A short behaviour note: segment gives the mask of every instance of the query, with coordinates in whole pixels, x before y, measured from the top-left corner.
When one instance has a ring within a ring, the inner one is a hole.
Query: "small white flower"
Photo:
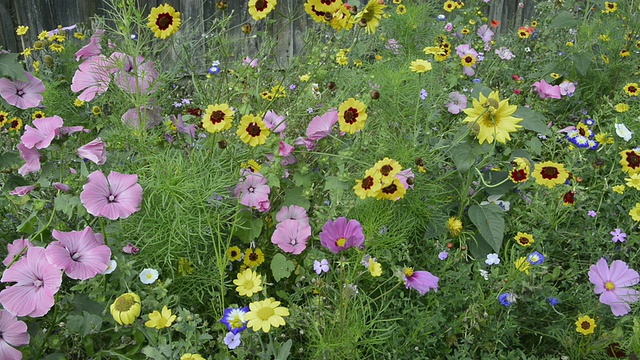
[[[492,253],[487,255],[487,259],[485,261],[486,264],[491,266],[492,265],[496,265],[500,263],[500,260],[498,254],[494,253]]]
[[[154,269],[149,268],[145,268],[140,274],[139,276],[140,280],[143,284],[151,284],[155,282],[158,278],[158,271]]]
[[[481,269],[479,269],[480,274],[485,280],[489,280],[489,275],[488,271]]]
[[[624,124],[617,124],[616,122],[615,126],[616,130],[616,134],[624,140],[628,142],[631,138],[633,134]]]
[[[110,260],[107,265],[107,267],[101,274],[105,275],[110,274],[117,268],[117,262],[114,260]]]

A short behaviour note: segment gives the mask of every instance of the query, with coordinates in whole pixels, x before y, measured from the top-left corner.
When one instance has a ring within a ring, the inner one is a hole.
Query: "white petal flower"
[[[140,274],[139,276],[140,280],[143,284],[151,284],[155,282],[158,278],[158,271],[154,269],[149,268],[145,268]]]
[[[617,124],[616,122],[615,126],[616,130],[616,134],[622,138],[624,140],[628,142],[631,138],[633,134],[624,124]]]
[[[101,274],[105,275],[110,274],[117,268],[117,262],[114,260],[110,260],[107,265],[107,267]]]

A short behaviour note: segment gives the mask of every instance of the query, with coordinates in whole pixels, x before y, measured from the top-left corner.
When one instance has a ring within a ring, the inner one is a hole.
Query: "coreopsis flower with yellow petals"
[[[265,144],[270,132],[266,125],[261,117],[250,114],[242,117],[240,124],[237,131],[237,135],[243,142],[255,147],[255,146]]]
[[[210,133],[216,133],[222,131],[227,130],[231,128],[235,112],[229,105],[222,103],[224,104],[209,105],[205,111],[203,118],[202,123],[203,128]]]
[[[154,36],[163,40],[177,32],[181,24],[180,12],[178,12],[170,5],[166,3],[153,8],[148,16],[147,28],[148,26],[154,34]]]
[[[356,15],[355,19],[362,28],[363,26],[368,34],[375,33],[378,26],[382,17],[384,8],[387,6],[377,0],[370,0],[362,11]]]
[[[389,200],[396,201],[403,198],[406,193],[406,189],[398,177],[394,177],[390,183],[388,182],[383,185],[380,190],[377,194],[376,199],[378,200],[385,199]]]
[[[587,315],[585,315],[579,318],[578,318],[576,322],[575,321],[576,327],[576,331],[581,334],[586,336],[591,334],[594,333],[596,325],[595,320]]]
[[[382,186],[381,175],[377,169],[371,168],[366,171],[363,180],[356,180],[356,184],[353,188],[356,194],[359,198],[364,199],[368,197],[376,197]]]
[[[350,98],[341,104],[338,109],[339,115],[338,123],[339,122],[340,131],[351,134],[353,134],[361,130],[364,126],[368,117],[365,104],[353,98]]]
[[[21,36],[25,35],[28,31],[29,30],[29,26],[23,26],[21,25],[17,27],[16,31],[16,35]]]
[[[624,91],[627,95],[632,96],[636,96],[640,95],[640,88],[638,84],[636,83],[627,83],[623,88]]]
[[[506,141],[511,139],[509,134],[516,131],[523,126],[517,124],[524,119],[511,116],[517,111],[517,105],[509,105],[509,100],[507,99],[501,101],[497,91],[494,91],[487,97],[480,93],[479,99],[473,99],[473,107],[463,110],[468,117],[462,121],[465,123],[470,123],[477,132],[476,137],[481,145],[486,141],[490,144],[495,140],[501,143],[506,143]]]
[[[250,0],[248,4],[249,12],[253,19],[257,21],[262,19],[266,17],[274,8],[277,4],[277,0]]]
[[[630,175],[640,172],[640,154],[634,149],[629,150],[624,150],[619,153],[621,157],[620,163],[622,167],[622,171]]]
[[[565,169],[563,164],[556,163],[549,161],[536,164],[533,171],[532,176],[535,180],[537,184],[545,186],[551,189],[557,185],[562,184],[568,179],[569,173]]]

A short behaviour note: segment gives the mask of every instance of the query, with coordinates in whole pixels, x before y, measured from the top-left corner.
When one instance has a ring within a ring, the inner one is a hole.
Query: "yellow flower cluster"
[[[403,198],[406,193],[409,182],[413,183],[413,174],[407,171],[402,172],[402,166],[395,160],[389,158],[385,158],[379,161],[371,168],[366,171],[363,180],[356,180],[356,184],[353,188],[357,196],[363,199],[370,197],[376,198],[378,200],[385,199],[395,201]]]
[[[446,60],[452,53],[451,48],[451,44],[447,40],[446,36],[440,35],[434,41],[436,46],[427,47],[423,49],[423,52],[428,55],[434,55],[434,59],[439,62]]]

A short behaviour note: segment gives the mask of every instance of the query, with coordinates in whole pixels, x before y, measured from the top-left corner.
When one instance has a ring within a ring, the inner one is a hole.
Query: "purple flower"
[[[232,334],[236,334],[243,331],[247,328],[246,323],[244,316],[249,311],[249,307],[247,306],[243,308],[226,308],[220,321],[221,323],[225,325]]]
[[[286,128],[285,116],[278,115],[278,114],[271,110],[268,110],[263,119],[266,127],[275,133],[279,133],[283,132]]]
[[[228,332],[224,339],[225,346],[226,344],[230,350],[232,350],[238,347],[241,343],[240,334],[238,333],[234,334],[233,332]]]
[[[21,158],[26,162],[18,171],[20,175],[24,176],[30,173],[39,171],[41,167],[40,163],[40,159],[41,155],[36,148],[29,148],[25,145],[22,142],[17,145]]]
[[[403,272],[402,278],[405,283],[406,288],[411,288],[416,290],[422,295],[428,292],[431,288],[437,293],[439,278],[426,271],[414,271],[413,268],[405,268]]]
[[[80,158],[87,159],[93,162],[98,165],[103,165],[106,160],[106,145],[101,138],[97,138],[77,149],[77,154]]]
[[[425,100],[428,96],[428,92],[424,89],[421,89],[420,94],[420,98],[421,100]]]
[[[172,123],[176,128],[177,132],[180,133],[186,134],[193,139],[194,138],[196,137],[196,126],[192,124],[190,125],[185,125],[185,124],[182,118],[182,114],[178,114],[177,116],[172,115],[168,116]],[[189,101],[187,99],[183,99],[183,101],[185,100]]]
[[[534,87],[538,94],[541,99],[551,98],[554,99],[561,99],[561,93],[559,85],[551,85],[547,83],[543,78],[542,80],[533,84],[532,87]]]
[[[122,248],[122,252],[128,254],[136,255],[138,254],[140,250],[137,247],[130,243],[129,243]]]
[[[622,232],[621,233],[621,229],[617,228],[609,233],[613,236],[612,241],[615,242],[625,242],[627,234]]]
[[[546,300],[546,302],[550,304],[553,307],[557,305],[558,303],[558,302],[557,298],[553,297],[547,297]]]
[[[329,265],[327,260],[325,259],[320,260],[322,261],[314,260],[314,271],[319,275],[324,272],[328,272],[329,270]]]
[[[142,187],[137,183],[138,179],[137,175],[122,174],[117,172],[111,172],[107,177],[100,171],[95,171],[88,176],[88,182],[83,186],[83,190],[80,195],[80,199],[88,212],[95,216],[105,217],[111,220],[128,217],[139,210],[142,197]]]
[[[157,71],[154,69],[154,65],[152,61],[146,61],[142,56],[138,56],[134,59],[132,56],[119,52],[115,52],[109,57],[116,71],[114,78],[115,84],[122,90],[134,94],[148,94],[153,93],[156,89],[150,85],[154,82],[158,75]]]
[[[356,220],[348,220],[344,217],[340,217],[334,221],[328,220],[323,227],[319,235],[320,239],[322,245],[334,253],[337,253],[345,250],[351,247],[358,247],[364,244],[365,237],[364,236],[361,224]]]
[[[4,309],[18,316],[42,317],[49,312],[55,301],[54,296],[59,289],[62,281],[62,272],[48,262],[45,253],[45,249],[41,247],[32,247],[27,250],[27,255],[15,263],[9,268],[5,270],[0,281],[5,282],[15,282],[15,284],[8,286],[0,292],[0,302]]]
[[[45,148],[49,146],[54,137],[58,135],[59,130],[63,124],[63,120],[57,116],[45,118],[40,118],[33,121],[35,128],[28,125],[25,126],[25,131],[21,138],[21,141],[24,146],[30,149],[34,148],[39,149]]]
[[[19,321],[16,316],[5,310],[0,310],[0,334],[3,334],[0,338],[0,358],[7,360],[18,360],[22,359],[22,353],[12,347],[16,346],[27,345],[31,339],[27,331],[27,326],[23,321]]]
[[[288,207],[284,205],[276,215],[277,222],[282,222],[289,219],[298,221],[303,225],[309,225],[309,219],[306,210],[302,207],[295,205],[291,205]]]
[[[258,66],[258,60],[256,59],[252,59],[248,56],[246,56],[242,61],[242,65],[245,66],[249,66],[252,68],[254,68]]]
[[[98,29],[91,37],[89,43],[75,53],[76,57],[76,61],[80,60],[81,58],[86,59],[101,54],[101,47],[100,42],[103,35],[105,31]]]
[[[87,280],[106,270],[108,264],[111,256],[111,251],[109,247],[104,244],[104,237],[101,233],[94,234],[92,229],[88,226],[82,231],[61,232],[54,229],[52,233],[53,238],[57,240],[49,244],[46,249],[46,256],[50,263],[58,268],[63,269],[70,278],[78,280]]]
[[[450,102],[445,105],[450,113],[454,114],[458,114],[464,110],[467,106],[467,99],[465,95],[456,91],[449,94],[449,98]]]
[[[530,263],[532,265],[539,265],[543,263],[545,259],[545,258],[540,252],[536,251],[533,251],[526,259],[526,261]]]
[[[17,187],[12,191],[8,193],[11,195],[16,195],[21,197],[27,195],[37,187],[36,185],[30,185],[28,186],[21,186]]]
[[[17,255],[21,254],[20,258],[16,259],[16,261],[24,257],[27,253],[25,247],[28,248],[35,246],[27,239],[22,238],[16,239],[11,243],[7,245],[7,255],[3,262],[4,266],[9,266]]]
[[[54,182],[53,184],[52,182],[52,186],[58,190],[66,193],[70,191],[71,189],[71,187],[63,183],[58,182]]]
[[[276,245],[285,252],[297,255],[306,249],[306,244],[308,239],[311,235],[311,227],[307,224],[302,224],[296,220],[287,219],[277,225],[275,230],[271,238],[271,242]]]
[[[505,60],[510,60],[514,58],[515,56],[509,49],[503,46],[498,49],[495,50],[495,54],[497,54],[500,59]]]
[[[634,270],[630,269],[626,263],[620,260],[613,261],[610,268],[604,258],[601,258],[596,264],[591,266],[588,273],[590,282],[595,285],[594,293],[601,294],[600,298],[600,302],[610,306],[613,314],[616,316],[621,316],[627,314],[631,309],[629,304],[637,302],[640,292],[629,287],[636,285],[640,282],[640,275]]]
[[[267,180],[261,173],[248,173],[244,179],[240,179],[234,190],[234,194],[242,205],[258,209],[266,207],[266,203],[269,201],[268,197],[270,193],[270,188],[267,184]]]
[[[597,215],[596,211],[592,210],[589,210],[587,214],[589,214],[587,215],[593,218],[597,216]]]
[[[441,260],[444,260],[448,258],[448,253],[447,251],[443,251],[438,254],[438,258]]]
[[[15,106],[23,110],[39,106],[43,98],[42,94],[45,90],[45,87],[42,81],[27,72],[23,72],[29,81],[25,82],[17,80],[12,81],[6,78],[0,78],[0,96],[10,105]]]
[[[408,179],[409,179],[413,180],[415,176],[411,168],[407,169],[403,170],[394,176],[400,181],[400,182],[406,190],[415,188],[414,187],[414,183],[412,181],[410,186],[409,182]]]
[[[482,41],[486,43],[491,41],[493,37],[494,33],[489,28],[486,24],[482,26],[477,30],[477,34],[481,39]]]
[[[139,128],[140,125],[139,120],[139,112],[142,116],[143,120],[146,119],[146,128],[149,129],[157,125],[162,121],[161,108],[151,102],[150,104],[141,106],[138,108],[132,108],[127,111],[122,115],[121,120],[124,124],[130,126],[134,128]]]
[[[332,132],[332,128],[338,121],[338,112],[336,109],[332,108],[323,115],[314,117],[311,122],[310,122],[306,131],[307,140],[316,141],[326,137]]]

